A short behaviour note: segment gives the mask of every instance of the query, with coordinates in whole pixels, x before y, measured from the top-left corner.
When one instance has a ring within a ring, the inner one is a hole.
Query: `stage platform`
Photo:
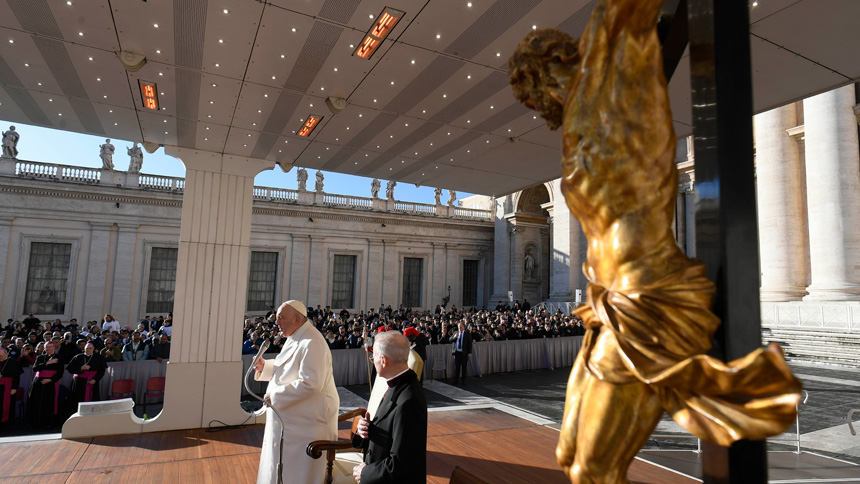
[[[177,483],[254,483],[256,478],[263,427],[256,425],[212,432],[202,429],[92,438],[74,441],[58,439],[4,442],[0,447],[0,484],[51,483],[120,483],[124,484]],[[433,409],[429,414],[427,467],[429,484],[446,484],[456,465],[491,483],[568,483],[553,457],[559,431],[539,421],[494,408],[472,408]],[[661,452],[643,451],[630,468],[629,477],[633,483],[682,484],[700,482],[699,455],[692,452]],[[772,482],[860,482],[860,473],[857,466],[820,457],[818,462],[802,462],[803,456],[788,453],[778,460],[770,455]],[[798,463],[805,469],[799,475],[791,469]],[[810,480],[815,476],[843,480]]]

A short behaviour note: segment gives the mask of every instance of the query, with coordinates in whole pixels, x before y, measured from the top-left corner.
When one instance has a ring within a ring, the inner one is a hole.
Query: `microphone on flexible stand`
[[[252,371],[256,371],[255,366],[270,345],[270,339],[265,339],[258,352],[252,360],[251,364],[245,376],[244,385],[249,394],[264,403],[263,412],[265,407],[269,407],[280,422],[280,429],[279,462],[277,468],[278,480],[278,484],[283,484],[283,452],[284,430],[283,422],[279,414],[271,404],[267,402],[262,398],[251,390],[249,385],[248,378]]]

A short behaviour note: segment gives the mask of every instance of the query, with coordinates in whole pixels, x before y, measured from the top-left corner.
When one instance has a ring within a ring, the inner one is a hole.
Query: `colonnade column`
[[[811,282],[805,300],[857,300],[860,296],[860,227],[860,181],[857,122],[853,109],[856,103],[853,84],[804,100],[807,200],[810,248]]]
[[[787,132],[797,124],[796,104],[792,103],[754,116],[754,127],[756,135],[757,198],[761,278],[761,301],[785,301],[800,300],[806,293],[807,280],[804,241],[802,167],[798,144]]]

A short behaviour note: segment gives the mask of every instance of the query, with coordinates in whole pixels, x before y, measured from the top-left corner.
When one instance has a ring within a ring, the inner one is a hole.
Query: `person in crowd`
[[[123,356],[122,353],[122,348],[118,345],[114,344],[113,339],[109,336],[105,338],[104,348],[100,352],[107,362],[111,362],[122,361]]]
[[[23,345],[23,339],[19,337],[15,337],[13,338],[4,338],[4,342],[3,346],[8,350],[9,357],[16,361],[19,360],[21,353],[21,349]],[[6,341],[10,341],[7,343]]]
[[[256,354],[263,343],[263,340],[260,336],[258,331],[253,331],[250,338],[243,343],[242,354]]]
[[[40,319],[34,316],[34,313],[30,313],[22,322],[26,331],[30,332],[40,327],[41,323]]]
[[[340,311],[339,316],[341,320],[341,321],[346,322],[350,317],[350,313],[345,307]]]
[[[426,362],[427,357],[426,354],[426,346],[423,342],[419,342],[419,338],[427,339],[414,327],[408,327],[403,330],[403,335],[407,338],[411,345],[411,349],[415,351],[422,361],[422,362]]]
[[[450,341],[452,344],[452,351],[455,361],[455,370],[454,383],[461,381],[465,386],[468,369],[468,360],[472,352],[472,341],[471,334],[466,329],[466,321],[464,318],[458,325],[458,332],[451,337]]]
[[[142,319],[139,323],[139,328],[142,324],[144,330],[148,332],[152,330],[150,316],[146,315],[143,320]]]
[[[387,379],[388,389],[373,419],[367,414],[359,420],[356,433],[353,439],[353,447],[365,450],[363,462],[353,468],[353,476],[358,484],[396,483],[405,484],[426,482],[427,412],[427,404],[417,376],[407,365],[408,356],[411,351],[407,339],[400,333],[389,331],[376,336],[373,363],[378,375]]]
[[[50,329],[50,330],[54,332],[58,331],[62,332],[66,329],[62,324],[60,319],[55,319],[55,321],[51,324]]]
[[[10,420],[10,416],[14,417],[15,396],[18,390],[20,382],[20,377],[23,371],[19,362],[9,356],[8,350],[4,347],[0,347],[0,428],[3,428]]]
[[[136,361],[148,359],[150,348],[148,344],[142,338],[139,332],[135,331],[132,335],[131,341],[124,346],[122,352],[122,361]]]
[[[30,387],[25,421],[32,427],[55,427],[59,422],[60,409],[59,394],[60,379],[62,378],[64,371],[63,363],[58,352],[60,347],[53,341],[47,341],[44,346],[44,352],[37,357],[33,367],[35,375]]]
[[[113,318],[113,316],[109,314],[105,314],[104,319],[102,325],[102,330],[115,331],[120,331],[121,327],[119,322]]]
[[[35,362],[36,356],[34,347],[30,343],[25,343],[22,347],[21,354],[18,360],[22,368],[31,367]]]
[[[100,401],[99,383],[103,377],[107,368],[107,364],[104,357],[97,352],[92,342],[87,342],[83,353],[78,354],[72,358],[66,369],[72,376],[71,386],[67,400],[67,416],[78,410],[78,403],[83,402]]]
[[[78,346],[77,341],[73,337],[72,332],[66,332],[63,336],[60,345],[59,353],[62,360],[65,363],[69,362],[74,356],[80,352]]]
[[[172,316],[169,318],[165,318],[159,330],[159,332],[166,335],[170,338],[172,338]]]
[[[157,342],[153,343],[152,348],[149,355],[149,359],[153,359],[161,363],[166,360],[169,360],[170,348],[170,341],[166,334],[159,335],[155,335],[152,339],[157,339]]]
[[[337,415],[339,408],[339,397],[334,383],[331,354],[324,337],[308,322],[306,306],[301,302],[294,299],[280,305],[276,314],[277,325],[286,341],[282,350],[276,358],[268,360],[260,359],[255,366],[257,381],[269,381],[264,400],[267,407],[266,425],[257,480],[257,484],[275,484],[278,480],[277,474],[279,459],[283,458],[283,482],[294,484],[316,484],[322,480],[326,463],[324,459],[311,459],[306,452],[307,443],[316,440],[332,440],[337,438]],[[284,448],[278,447],[281,428],[284,433]],[[285,420],[280,420],[276,414]]]
[[[361,328],[356,325],[353,329],[352,333],[348,336],[346,343],[346,348],[349,349],[361,348],[363,344],[363,339],[361,335]]]

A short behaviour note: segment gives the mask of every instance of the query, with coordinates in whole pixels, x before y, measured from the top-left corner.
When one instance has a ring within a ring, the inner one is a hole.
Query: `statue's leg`
[[[591,484],[628,483],[627,470],[632,460],[647,440],[661,418],[663,410],[659,400],[647,385],[636,380],[621,384],[602,381],[585,367],[586,363],[596,364],[594,360],[601,358],[618,358],[614,336],[605,330],[597,339],[595,346],[574,368],[568,387],[568,404],[573,404],[570,409],[566,404],[565,416],[556,455],[573,484]],[[561,461],[563,456],[567,464]]]

